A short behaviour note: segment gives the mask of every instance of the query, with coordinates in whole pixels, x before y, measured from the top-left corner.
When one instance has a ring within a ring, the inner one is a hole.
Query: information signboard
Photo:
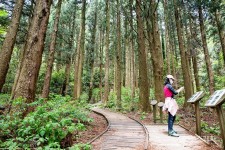
[[[221,89],[223,90],[218,90],[213,93],[207,101],[205,105],[205,106],[210,107],[214,107],[221,104],[225,101],[225,89]]]
[[[223,90],[218,90],[213,93],[208,100],[205,105],[205,106],[210,107],[215,107],[217,111],[218,118],[220,123],[221,132],[221,136],[223,140],[223,142],[224,150],[225,150],[225,122],[223,114],[223,110],[222,105],[225,101],[225,89],[221,89]]]
[[[198,91],[200,92],[196,92],[193,96],[192,94],[192,97],[189,98],[187,102],[192,103],[194,103],[198,101],[204,96],[204,92],[202,91]]]

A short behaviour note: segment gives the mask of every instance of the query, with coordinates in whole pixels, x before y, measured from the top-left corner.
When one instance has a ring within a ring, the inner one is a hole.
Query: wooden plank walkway
[[[135,121],[121,114],[112,112],[108,110],[101,109],[97,108],[93,108],[93,110],[104,115],[108,119],[109,123],[109,130],[98,139],[93,142],[93,150],[144,150],[146,137],[145,131],[141,125]],[[200,139],[197,136],[193,135],[185,129],[178,125],[174,125],[174,129],[179,133],[180,137],[176,137],[168,136],[167,129],[167,125],[151,124],[153,125],[145,125],[149,133],[149,141],[148,150],[215,150]]]
[[[145,132],[143,128],[140,124],[126,116],[116,113],[110,112],[110,111],[97,108],[94,108],[93,110],[102,114],[108,119],[110,126],[108,131],[99,139],[92,143],[94,146],[93,150],[94,149],[103,150],[139,150],[144,149],[144,145],[146,137]]]
[[[147,125],[146,128],[148,129],[149,133],[149,150],[212,150],[210,146],[209,146],[204,142],[196,136],[191,134],[186,130],[180,126],[178,125],[174,125],[174,130],[176,130],[180,136],[181,137],[176,137],[168,136],[167,129],[167,125]]]

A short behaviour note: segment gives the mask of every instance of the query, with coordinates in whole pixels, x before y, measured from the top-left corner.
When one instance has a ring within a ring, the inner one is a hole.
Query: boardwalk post
[[[218,90],[213,93],[207,101],[205,105],[205,106],[210,107],[216,108],[217,113],[219,120],[221,132],[221,136],[223,141],[223,149],[225,150],[225,123],[223,113],[223,109],[222,105],[225,101],[225,89],[221,89],[223,90]]]
[[[221,131],[221,135],[223,142],[223,146],[224,150],[225,150],[225,123],[223,114],[222,105],[223,104],[220,105],[216,107],[217,113],[219,119]]]
[[[163,115],[162,108],[164,104],[163,102],[159,102],[158,105],[158,106],[160,109],[160,122],[163,123]]]
[[[201,136],[201,123],[200,112],[199,105],[199,101],[197,101],[197,103],[196,101],[194,105],[195,105],[196,120],[196,134],[200,136]]]
[[[156,107],[157,101],[156,100],[152,100],[151,103],[151,104],[153,107],[153,115],[154,123],[156,123]]]
[[[199,102],[202,98],[204,96],[204,92],[202,91],[198,92],[196,92],[187,102],[191,103],[195,105],[196,123],[196,134],[200,136],[201,136],[201,122],[200,113]]]

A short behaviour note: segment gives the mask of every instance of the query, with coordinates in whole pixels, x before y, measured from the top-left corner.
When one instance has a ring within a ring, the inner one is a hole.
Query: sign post
[[[198,91],[200,92],[197,92],[193,95],[192,96],[187,102],[194,104],[195,106],[196,122],[196,134],[200,136],[201,136],[201,120],[200,115],[199,102],[203,97],[204,96],[204,92],[202,91]]]
[[[163,102],[159,102],[158,105],[158,106],[160,109],[160,122],[163,123],[163,115],[162,108],[164,104]]]
[[[214,108],[216,109],[219,120],[221,132],[221,136],[223,141],[223,149],[225,150],[225,123],[223,114],[222,105],[225,101],[225,89],[221,89],[223,90],[218,90],[213,93],[213,96],[212,94],[206,103],[205,106]]]
[[[153,107],[153,115],[154,123],[156,123],[156,107],[157,101],[156,100],[152,100],[151,103],[151,104]]]

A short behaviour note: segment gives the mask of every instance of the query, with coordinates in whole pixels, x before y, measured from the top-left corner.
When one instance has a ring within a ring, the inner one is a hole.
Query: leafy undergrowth
[[[13,102],[13,106],[16,106],[20,108],[17,111],[10,115],[5,111],[3,115],[0,115],[0,148],[15,149],[60,149],[64,148],[75,149],[90,149],[90,145],[77,143],[73,145],[74,141],[76,141],[80,138],[79,133],[84,131],[88,125],[94,120],[88,116],[89,112],[87,110],[87,104],[84,100],[74,101],[70,96],[63,97],[56,95],[51,95],[48,101],[46,101],[43,99],[39,99],[28,105],[36,109],[23,118],[23,120],[21,116],[23,108],[29,106],[24,104],[20,99]],[[5,104],[5,102],[1,102],[1,104]]]

